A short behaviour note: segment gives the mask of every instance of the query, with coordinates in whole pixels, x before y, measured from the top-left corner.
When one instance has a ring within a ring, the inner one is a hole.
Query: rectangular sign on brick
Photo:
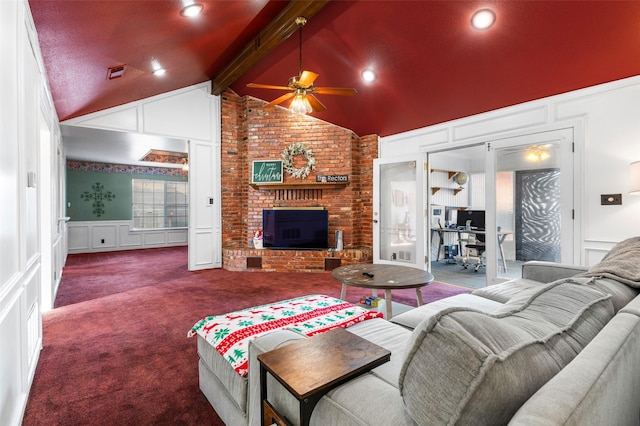
[[[252,163],[252,183],[283,183],[283,164],[281,160],[254,160]]]

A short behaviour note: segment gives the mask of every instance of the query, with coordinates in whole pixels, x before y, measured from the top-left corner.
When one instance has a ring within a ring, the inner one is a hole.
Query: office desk
[[[432,228],[432,232],[437,232],[439,240],[438,241],[438,250],[436,260],[438,262],[441,248],[444,243],[444,235],[447,233],[456,233],[458,238],[459,255],[462,255],[462,244],[460,240],[460,234],[463,233],[479,235],[486,235],[486,230],[469,230],[463,229],[441,228]],[[503,268],[505,273],[507,272],[507,267],[504,253],[503,244],[507,236],[512,234],[514,232],[504,231],[497,231],[497,239],[498,247]]]

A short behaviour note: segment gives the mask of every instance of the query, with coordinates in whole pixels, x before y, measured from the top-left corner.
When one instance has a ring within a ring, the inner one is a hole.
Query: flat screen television
[[[328,211],[324,210],[311,210],[279,209],[269,210],[265,209],[263,212],[263,247],[274,249],[328,249]]]

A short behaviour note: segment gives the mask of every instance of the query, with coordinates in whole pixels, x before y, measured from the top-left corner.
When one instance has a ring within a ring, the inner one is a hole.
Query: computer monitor
[[[467,220],[470,220],[472,229],[485,230],[485,211],[481,210],[458,210],[457,214],[457,218],[456,225],[459,227],[466,227]]]

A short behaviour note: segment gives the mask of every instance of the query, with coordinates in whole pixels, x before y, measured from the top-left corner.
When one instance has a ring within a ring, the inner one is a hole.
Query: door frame
[[[565,182],[561,192],[571,193],[571,198],[562,198],[572,204],[570,229],[571,227],[572,238],[563,238],[563,263],[580,264],[580,243],[581,235],[579,206],[581,206],[581,151],[575,149],[576,142],[584,139],[583,128],[583,122],[579,119],[571,121],[541,126],[523,131],[499,132],[446,145],[442,144],[427,145],[420,148],[420,153],[425,166],[429,155],[442,153],[479,145],[489,145],[494,148],[507,146],[508,142],[522,138],[532,137],[551,132],[559,132],[569,129],[572,133],[571,154],[571,173],[566,173],[569,182]],[[487,258],[487,286],[505,281],[497,278],[496,255],[497,246],[496,233],[496,212],[495,181],[491,179],[485,179],[485,189],[486,195],[485,206],[493,206],[486,215],[486,229],[493,234],[487,234],[487,252],[492,254],[493,261]],[[431,226],[430,221],[426,219],[424,227],[425,250],[430,249],[431,245]],[[431,194],[422,192],[423,196],[423,210],[429,211],[431,200]],[[486,155],[485,159],[486,163],[491,162],[492,171],[495,167],[494,155],[489,155],[489,148],[485,147]],[[424,187],[428,187],[429,174],[425,173],[425,182]],[[485,164],[485,175],[489,175],[487,164]],[[571,255],[565,255],[564,250],[570,250]],[[378,188],[374,179],[374,192]],[[427,262],[430,270],[430,258]]]
[[[423,206],[424,171],[426,164],[424,161],[424,156],[419,153],[415,153],[391,158],[378,158],[373,160],[373,207],[372,211],[373,241],[373,262],[383,264],[391,264],[415,267],[424,270],[430,266],[425,255],[426,242],[419,237],[425,234],[425,221],[428,216]],[[416,197],[415,201],[416,221],[416,253],[413,263],[401,262],[380,258],[380,246],[381,242],[380,229],[381,196],[380,191],[381,187],[380,183],[380,166],[388,164],[398,163],[415,162],[416,176]]]
[[[496,138],[487,142],[485,176],[495,176],[497,169],[496,154],[499,149],[549,142],[558,142],[561,153],[560,177],[561,209],[561,222],[564,236],[561,240],[561,258],[564,263],[573,263],[576,252],[576,235],[574,215],[575,208],[574,155],[575,133],[573,127],[559,127],[552,130],[529,133],[512,137]],[[486,247],[487,259],[486,272],[488,285],[506,281],[506,279],[498,277],[497,261],[496,210],[496,180],[487,178],[485,182],[486,188],[486,206],[491,206],[486,213],[486,224],[487,236]]]

